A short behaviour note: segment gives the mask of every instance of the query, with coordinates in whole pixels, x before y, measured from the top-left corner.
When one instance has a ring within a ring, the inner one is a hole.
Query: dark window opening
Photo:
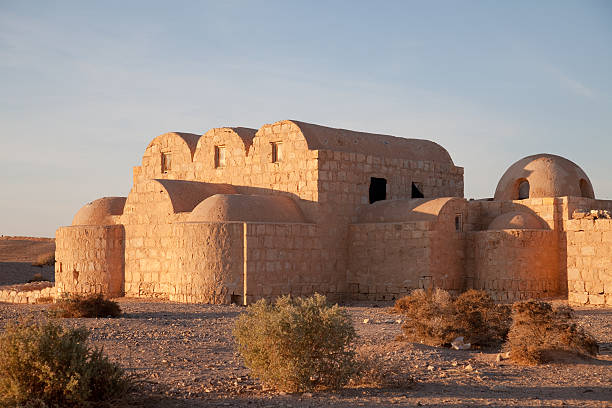
[[[529,198],[530,188],[529,182],[526,180],[524,180],[519,183],[518,190],[518,199],[520,200]]]
[[[234,294],[231,294],[230,297],[230,303],[233,304],[239,305],[243,305],[243,296]]]
[[[215,168],[224,167],[225,167],[226,163],[226,150],[225,146],[215,146]]]
[[[282,143],[280,142],[273,142],[271,143],[272,151],[272,162],[275,163],[282,161]]]
[[[386,199],[386,187],[387,183],[386,179],[382,178],[371,177],[371,181],[369,189],[369,200],[370,204],[379,201]]]
[[[424,198],[424,194],[423,194],[420,186],[413,182],[412,184],[411,197],[414,198]]]
[[[172,166],[171,159],[171,153],[169,152],[163,152],[161,155],[161,169],[162,173],[166,173],[171,170],[171,164]]]
[[[457,214],[455,217],[455,230],[458,232],[462,232],[463,226],[462,220],[462,216],[461,214]]]

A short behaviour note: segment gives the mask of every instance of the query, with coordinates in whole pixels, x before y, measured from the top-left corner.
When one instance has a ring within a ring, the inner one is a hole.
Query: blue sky
[[[612,198],[612,1],[214,1],[0,1],[0,235],[52,236],[59,225],[69,225],[75,212],[86,203],[102,196],[127,195],[131,186],[133,166],[139,165],[145,148],[153,137],[171,130],[202,133],[215,126],[246,126],[255,128],[281,119],[295,119],[331,126],[437,141],[449,151],[456,165],[465,167],[465,197],[491,197],[504,170],[521,157],[542,152],[562,155],[579,164],[591,178],[598,198]]]

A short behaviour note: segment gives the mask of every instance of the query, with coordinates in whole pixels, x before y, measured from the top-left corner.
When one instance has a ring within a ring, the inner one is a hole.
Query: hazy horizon
[[[597,198],[612,199],[612,1],[475,2],[349,1],[320,2],[272,1],[175,2],[142,1],[124,2],[30,2],[0,1],[0,121],[2,125],[0,235],[53,236],[57,227],[70,224],[74,214],[86,203],[105,196],[128,196],[132,180],[132,167],[140,165],[145,148],[154,137],[172,130],[203,134],[210,128],[226,126],[260,127],[279,120],[292,119],[334,127],[435,141],[447,149],[456,165],[465,168],[465,198],[492,197],[499,178],[510,165],[525,156],[540,153],[557,154],[577,163],[590,177]]]

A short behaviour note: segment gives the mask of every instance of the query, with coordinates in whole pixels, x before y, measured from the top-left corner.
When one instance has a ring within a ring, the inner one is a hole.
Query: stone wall
[[[52,302],[56,295],[56,290],[54,285],[52,282],[44,281],[42,282],[34,282],[30,283],[4,286],[0,286],[0,302],[9,303],[27,304],[44,303],[48,303]]]
[[[468,287],[485,290],[496,300],[505,301],[513,301],[523,299],[549,297],[556,296],[559,292],[558,266],[556,232],[549,230],[502,230],[471,232],[466,234],[466,273],[468,281]]]
[[[334,254],[328,249],[322,247],[319,239],[320,227],[312,224],[247,223],[246,267],[245,274],[247,278],[246,289],[247,301],[251,302],[259,298],[272,298],[283,294],[304,295],[310,295],[317,292],[327,295],[330,300],[339,300],[340,290],[324,267],[325,264],[333,264],[335,260]]]
[[[60,227],[56,233],[56,247],[55,282],[58,296],[64,293],[77,293],[81,294],[100,293],[110,296],[122,296],[124,292],[124,253],[125,233],[122,225],[114,225],[112,226],[80,226]]]
[[[219,303],[243,303],[244,261],[244,223],[175,223],[171,229],[172,237],[181,237],[177,239],[168,238],[166,258],[170,260],[168,269],[160,278],[163,284],[160,288],[162,296],[167,294],[169,300],[182,302]]]
[[[603,219],[593,220],[570,220],[566,222],[568,297],[570,304],[577,305],[595,305],[600,306],[605,305],[612,306],[612,220]]]

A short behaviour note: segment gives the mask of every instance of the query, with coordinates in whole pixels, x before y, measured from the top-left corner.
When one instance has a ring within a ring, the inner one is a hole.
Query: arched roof
[[[72,222],[72,226],[79,225],[110,225],[114,223],[110,220],[110,216],[117,215],[122,215],[126,200],[126,197],[104,197],[88,203],[81,208],[75,215]]]
[[[243,127],[224,127],[220,128],[213,128],[206,132],[199,140],[197,144],[197,148],[201,148],[201,144],[210,143],[221,134],[225,134],[221,137],[230,137],[241,144],[244,150],[245,156],[247,155],[253,143],[253,140],[257,131],[258,130],[254,129]],[[232,141],[228,140],[215,140],[214,143],[226,142],[228,143]]]
[[[169,132],[156,137],[152,140],[147,147],[147,150],[155,144],[159,143],[160,139],[167,138],[176,138],[182,141],[189,150],[192,160],[196,149],[200,135],[190,133],[178,132]]]
[[[217,194],[232,194],[236,192],[235,188],[231,185],[179,180],[161,179],[155,179],[163,188],[166,192],[171,202],[174,213],[185,212],[190,212],[202,201],[208,197]]]
[[[593,187],[586,173],[577,165],[571,161],[560,156],[549,154],[538,154],[523,158],[512,165],[508,168],[498,183],[495,194],[495,200],[515,200],[519,198],[518,193],[520,183],[526,180],[529,184],[529,198],[555,197],[570,196],[594,198]]]
[[[254,195],[232,194],[216,194],[204,200],[193,210],[187,221],[200,222],[226,222],[230,221],[253,222],[298,223],[306,223],[304,215],[293,199],[289,197],[276,195]]]
[[[299,128],[305,139],[310,150],[326,150],[352,152],[385,157],[414,160],[423,160],[453,165],[453,161],[446,149],[434,142],[422,139],[413,139],[334,128],[292,120],[290,122]]]
[[[450,201],[465,201],[464,199],[455,197],[445,197],[441,198],[430,198],[408,199],[386,200],[378,201],[368,206],[364,206],[358,218],[359,223],[399,222],[422,221],[437,221],[441,211]]]
[[[549,229],[546,225],[544,221],[534,214],[520,211],[515,211],[502,214],[495,218],[488,226],[488,230],[520,229]]]

